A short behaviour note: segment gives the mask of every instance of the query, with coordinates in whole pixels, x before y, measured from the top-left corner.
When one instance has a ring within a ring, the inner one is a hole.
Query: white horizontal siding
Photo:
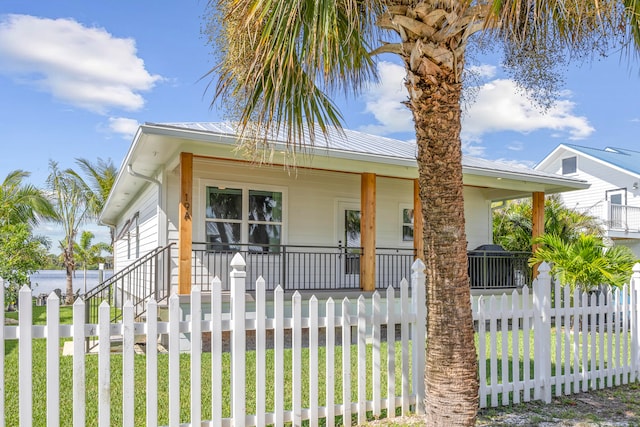
[[[114,245],[114,265],[115,271],[121,270],[141,256],[158,246],[158,220],[157,216],[158,190],[155,185],[148,185],[141,193],[134,203],[128,208],[118,222],[116,232],[116,236],[123,231],[127,221],[131,221],[129,232],[124,234]],[[138,215],[137,220],[133,219],[137,211]]]

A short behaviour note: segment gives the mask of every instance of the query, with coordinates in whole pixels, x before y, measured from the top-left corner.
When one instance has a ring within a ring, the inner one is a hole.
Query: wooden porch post
[[[192,199],[193,177],[193,154],[182,152],[180,155],[180,186],[179,217],[178,266],[178,294],[190,294],[191,286],[192,228]]]
[[[419,180],[415,178],[413,188],[413,208],[414,214],[413,218],[414,222],[413,227],[413,236],[414,248],[416,252],[416,257],[424,261],[424,249],[423,226],[422,205],[420,197],[419,184]]]
[[[534,239],[540,236],[544,233],[544,216],[545,196],[545,192],[533,192],[532,197],[532,238]],[[538,265],[536,264],[533,268],[533,278],[536,278],[538,274]],[[532,252],[535,253],[539,246],[539,244],[534,244],[532,247]]]
[[[376,243],[375,239],[376,233],[376,175],[372,173],[362,173],[361,178],[361,244],[363,248],[363,255],[361,256],[360,271],[361,289],[367,291],[375,291],[375,286],[376,255],[375,253]]]

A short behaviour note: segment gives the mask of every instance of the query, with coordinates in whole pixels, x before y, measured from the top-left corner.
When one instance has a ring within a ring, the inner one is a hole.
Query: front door
[[[338,212],[339,234],[340,260],[340,264],[338,283],[343,283],[345,288],[360,287],[359,281],[360,271],[360,259],[362,251],[361,246],[360,219],[361,217],[360,206],[356,203],[341,203]]]
[[[610,202],[610,214],[611,228],[616,229],[622,229],[626,227],[626,206],[623,206],[626,204],[626,200],[623,199],[626,198],[626,189],[618,189],[614,190],[609,190],[606,195]]]

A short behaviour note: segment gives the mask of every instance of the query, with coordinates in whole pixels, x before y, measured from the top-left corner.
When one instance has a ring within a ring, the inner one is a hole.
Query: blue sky
[[[23,0],[1,0],[0,12],[0,179],[16,168],[32,172],[31,183],[42,187],[47,176],[49,159],[57,161],[62,168],[73,167],[75,158],[111,158],[118,167],[126,153],[138,124],[149,122],[221,121],[224,117],[220,110],[210,108],[211,93],[205,92],[209,78],[201,79],[213,65],[211,50],[201,32],[206,1],[185,0],[160,2],[147,0],[98,2],[82,0],[37,1]],[[564,89],[553,108],[542,115],[501,71],[494,57],[481,58],[476,68],[480,77],[478,94],[465,113],[462,136],[464,153],[489,159],[534,165],[560,143],[566,142],[597,148],[612,146],[640,149],[637,136],[640,126],[640,89],[639,62],[631,63],[614,53],[611,57],[567,70]],[[340,100],[347,128],[409,140],[413,134],[411,116],[401,103],[406,97],[402,83],[403,69],[386,59],[379,63],[381,83],[370,85],[358,99]],[[38,231],[59,240],[56,226],[43,225]],[[101,239],[106,239],[107,229],[88,226]]]

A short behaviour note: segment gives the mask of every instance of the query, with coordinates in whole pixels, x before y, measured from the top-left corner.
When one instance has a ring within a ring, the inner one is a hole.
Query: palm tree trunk
[[[427,307],[426,400],[427,422],[428,426],[474,426],[478,407],[477,365],[467,265],[467,245],[465,227],[460,132],[460,98],[462,87],[453,74],[448,75],[440,69],[437,78],[422,77],[408,69],[407,86],[411,95],[409,103],[414,115],[417,139],[420,193],[424,223],[424,241],[427,284]]]
[[[64,252],[64,263],[66,271],[66,293],[65,304],[73,304],[74,300],[73,285],[73,273],[74,269],[73,254],[73,242],[70,238],[68,245]]]

